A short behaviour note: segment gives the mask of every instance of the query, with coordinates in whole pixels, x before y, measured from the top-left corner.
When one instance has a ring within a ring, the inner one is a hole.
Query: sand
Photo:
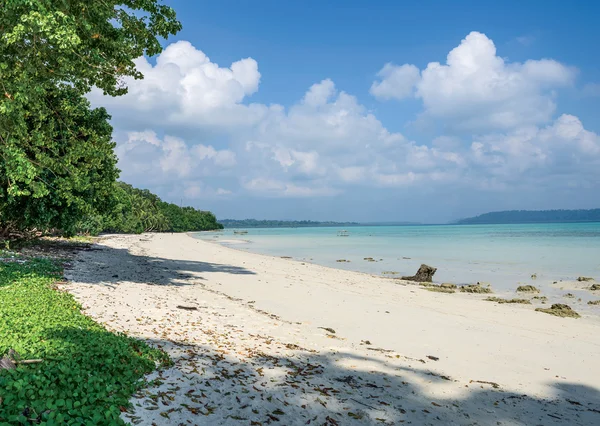
[[[137,424],[180,425],[265,425],[428,424],[501,425],[560,424],[585,425],[600,424],[600,319],[586,312],[579,319],[560,318],[534,311],[534,305],[495,304],[481,300],[489,295],[433,293],[406,282],[318,266],[292,260],[249,253],[179,234],[146,234],[139,236],[108,236],[95,245],[98,250],[81,252],[66,275],[70,282],[62,286],[83,304],[86,313],[110,329],[141,338],[171,354],[174,366],[148,376],[148,385],[131,400],[135,408],[123,414],[124,420]]]

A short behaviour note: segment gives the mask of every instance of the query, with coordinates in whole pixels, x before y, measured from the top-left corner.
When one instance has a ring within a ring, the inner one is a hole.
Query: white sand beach
[[[135,424],[181,425],[336,425],[369,424],[550,425],[554,424],[589,425],[600,424],[600,318],[586,313],[580,319],[561,318],[534,311],[534,305],[504,305],[483,301],[483,295],[433,293],[405,282],[240,251],[180,234],[146,234],[139,236],[104,236],[94,250],[81,252],[66,275],[70,282],[62,286],[80,301],[86,313],[112,330],[142,338],[170,353],[174,366],[147,377],[151,384],[132,399],[136,411],[122,414],[124,419]]]

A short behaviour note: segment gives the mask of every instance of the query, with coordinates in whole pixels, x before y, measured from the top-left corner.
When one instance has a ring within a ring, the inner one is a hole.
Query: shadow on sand
[[[324,425],[407,424],[428,425],[432,424],[489,425],[600,425],[600,393],[598,389],[567,382],[556,382],[551,385],[555,391],[552,399],[519,394],[479,383],[460,383],[433,373],[423,364],[390,369],[388,365],[380,371],[343,366],[362,362],[387,364],[380,359],[357,356],[349,353],[329,351],[317,353],[296,347],[279,356],[258,352],[242,358],[221,348],[191,345],[171,340],[148,340],[149,344],[169,351],[176,366],[156,373],[149,377],[151,385],[138,393],[133,401],[134,405],[124,415],[129,421],[142,420],[141,424],[189,424],[188,420],[195,424],[249,424]],[[48,331],[47,339],[63,339],[66,346],[102,340],[91,331],[63,328]],[[102,357],[110,355],[101,349],[89,351],[98,358],[92,365],[102,366]],[[444,388],[464,388],[463,392],[452,397],[444,396]]]
[[[184,281],[192,278],[196,280],[203,280],[202,275],[208,273],[220,273],[242,275],[254,275],[255,273],[245,268],[229,265],[198,261],[174,260],[148,256],[143,253],[133,255],[129,250],[122,248],[113,248],[103,245],[94,245],[86,249],[81,250],[74,261],[77,265],[67,269],[65,275],[68,279],[89,284],[113,285],[122,282],[130,282],[147,284],[180,286],[191,285],[191,283]]]

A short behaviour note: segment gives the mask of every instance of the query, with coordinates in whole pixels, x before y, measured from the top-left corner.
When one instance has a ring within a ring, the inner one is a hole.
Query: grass
[[[498,297],[489,297],[483,300],[488,301],[496,302],[500,304],[531,304],[530,300],[526,299],[519,299],[515,298],[511,299],[505,299]]]
[[[156,368],[157,364],[169,364],[168,356],[138,340],[123,335],[111,333],[81,313],[80,307],[71,295],[53,289],[52,285],[62,274],[61,265],[50,259],[28,259],[18,258],[0,260],[0,357],[6,354],[11,348],[18,352],[22,359],[43,359],[43,363],[22,365],[13,370],[0,370],[0,424],[55,424],[90,425],[124,424],[119,415],[129,406],[128,400],[143,382],[143,376]]]

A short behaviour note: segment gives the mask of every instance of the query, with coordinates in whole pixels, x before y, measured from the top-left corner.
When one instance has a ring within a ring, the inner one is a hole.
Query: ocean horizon
[[[433,282],[450,282],[456,284],[489,283],[497,294],[512,294],[519,285],[533,284],[552,300],[558,300],[570,292],[583,304],[596,298],[590,291],[574,286],[579,276],[600,278],[600,222],[582,222],[578,223],[553,223],[474,225],[441,224],[356,226],[348,227],[249,228],[241,235],[241,229],[226,229],[222,231],[195,233],[196,238],[217,242],[236,249],[268,255],[292,258],[325,266],[394,278],[414,274],[422,263],[438,268]],[[339,236],[338,232],[344,229],[348,231],[348,236]]]

